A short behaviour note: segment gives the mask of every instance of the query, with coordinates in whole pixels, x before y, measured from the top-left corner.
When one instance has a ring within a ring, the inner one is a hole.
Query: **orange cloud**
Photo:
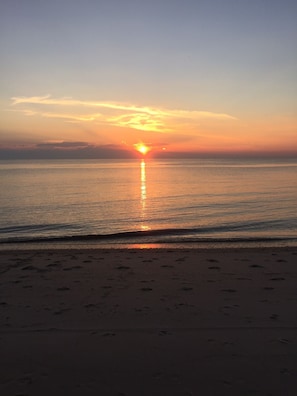
[[[202,120],[210,120],[231,121],[237,119],[233,116],[228,114],[205,111],[176,110],[111,102],[89,101],[77,100],[70,98],[53,98],[49,95],[44,96],[22,97],[12,97],[12,106],[18,106],[18,111],[22,112],[26,115],[38,115],[42,117],[64,119],[69,122],[92,122],[104,124],[108,124],[113,126],[130,128],[142,131],[148,131],[168,133],[177,132],[182,128],[190,124],[198,124]],[[100,113],[91,111],[95,108],[100,108]],[[42,108],[48,109],[43,112]],[[64,111],[67,107],[67,112]]]

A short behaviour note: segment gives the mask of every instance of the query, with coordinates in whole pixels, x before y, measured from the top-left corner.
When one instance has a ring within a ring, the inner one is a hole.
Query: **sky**
[[[50,0],[0,0],[0,158],[33,157],[129,157],[135,155],[135,144],[144,143],[150,148],[150,153],[157,156],[224,155],[297,155],[297,0]]]

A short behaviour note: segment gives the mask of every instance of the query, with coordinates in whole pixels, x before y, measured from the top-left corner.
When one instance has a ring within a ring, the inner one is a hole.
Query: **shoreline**
[[[1,266],[0,331],[1,367],[0,393],[8,396],[23,395],[54,395],[152,396],[192,396],[200,394],[207,396],[267,394],[275,396],[282,394],[295,395],[297,391],[297,318],[296,311],[297,247],[279,247],[206,249],[168,248],[136,249],[138,248],[17,250],[0,250]]]
[[[127,251],[131,250],[140,251],[166,251],[170,250],[183,251],[181,250],[190,251],[203,252],[214,251],[218,253],[226,251],[260,251],[264,250],[277,251],[288,251],[297,252],[297,245],[271,246],[263,245],[258,246],[250,245],[249,246],[245,245],[233,244],[229,245],[225,244],[223,246],[218,244],[212,245],[195,244],[191,245],[173,244],[162,243],[124,244],[92,245],[90,248],[90,245],[64,245],[56,244],[52,243],[42,245],[17,243],[19,244],[11,246],[10,244],[5,246],[0,246],[0,254],[5,253],[30,252],[63,252],[80,251],[84,252],[117,251]]]
[[[95,241],[84,242],[80,240],[70,241],[72,242],[50,241],[35,242],[33,241],[24,241],[0,243],[0,252],[5,251],[9,251],[34,250],[38,251],[57,250],[103,250],[107,249],[116,250],[138,249],[142,250],[149,249],[172,249],[181,250],[185,249],[194,250],[218,250],[255,249],[292,249],[297,248],[297,240],[293,237],[292,239],[262,240],[254,240],[210,241],[191,241],[167,242],[157,241],[129,242],[119,242],[99,243]]]

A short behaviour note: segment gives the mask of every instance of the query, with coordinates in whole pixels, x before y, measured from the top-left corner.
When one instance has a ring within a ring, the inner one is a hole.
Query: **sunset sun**
[[[133,145],[136,150],[137,151],[143,155],[145,155],[151,150],[150,147],[149,147],[143,143],[138,143]]]

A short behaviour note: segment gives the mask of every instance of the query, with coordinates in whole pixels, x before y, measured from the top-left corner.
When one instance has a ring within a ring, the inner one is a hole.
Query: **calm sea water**
[[[297,161],[289,160],[193,160],[161,160],[148,159],[126,161],[113,160],[47,161],[0,161],[0,178],[1,182],[0,201],[0,244],[16,242],[41,243],[47,241],[65,243],[85,243],[98,245],[120,243],[176,243],[183,244],[207,242],[215,243],[232,242],[272,242],[278,244],[289,244],[297,242]]]

